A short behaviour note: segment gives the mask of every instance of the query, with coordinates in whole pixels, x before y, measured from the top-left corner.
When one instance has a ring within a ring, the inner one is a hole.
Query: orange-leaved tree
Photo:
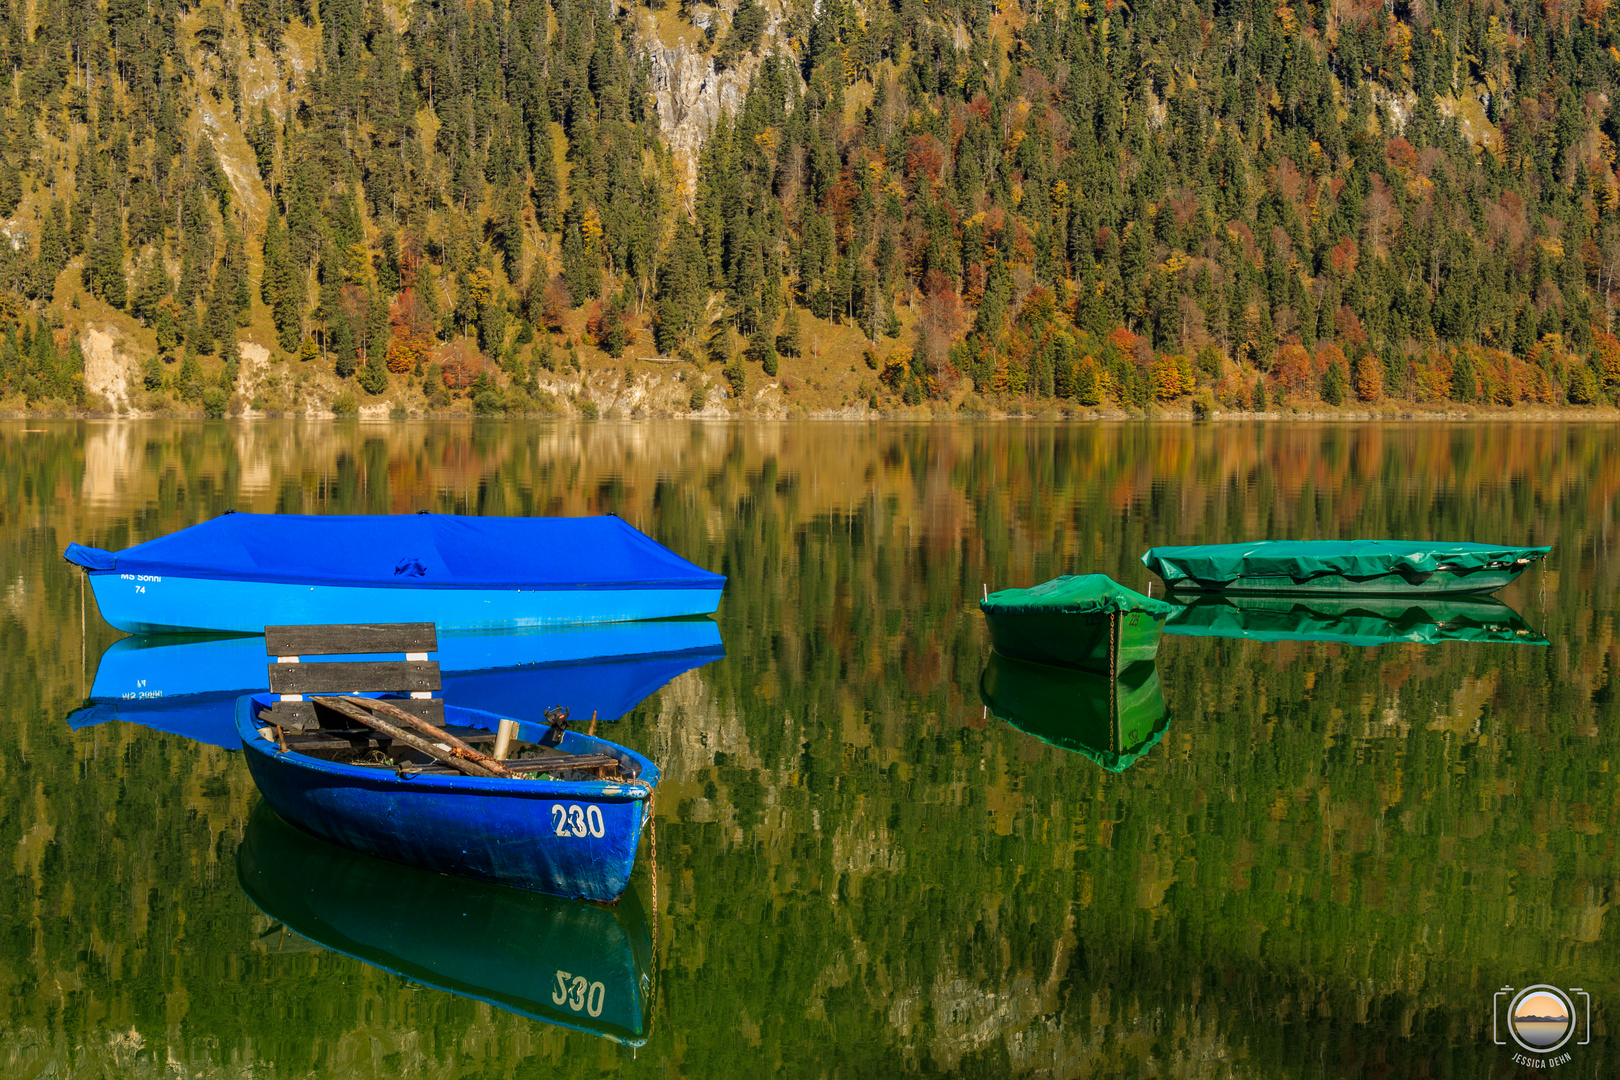
[[[392,334],[387,351],[387,365],[390,371],[400,373],[408,371],[432,349],[434,338],[431,314],[414,287],[406,287],[399,293],[390,309],[390,323]]]
[[[1602,389],[1606,391],[1611,391],[1620,386],[1620,340],[1614,335],[1605,331],[1596,331],[1593,335],[1592,364]]]
[[[1277,356],[1275,369],[1277,389],[1297,401],[1309,400],[1313,395],[1315,380],[1315,366],[1309,352],[1297,342],[1291,342],[1280,350]]]
[[[1383,363],[1370,353],[1366,353],[1356,362],[1353,375],[1353,383],[1355,394],[1359,400],[1369,403],[1377,402],[1383,394]]]

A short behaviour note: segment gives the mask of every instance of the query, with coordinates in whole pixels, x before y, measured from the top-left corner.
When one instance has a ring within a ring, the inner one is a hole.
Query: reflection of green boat
[[[398,865],[332,846],[286,825],[262,802],[253,811],[237,860],[242,889],[262,912],[304,938],[421,984],[485,1002],[534,1019],[579,1030],[633,1046],[645,1045],[650,1021],[652,956],[649,923],[631,891],[613,908],[549,896]]]
[[[1165,618],[1175,610],[1174,605],[1146,597],[1100,574],[1060,577],[1029,589],[1008,589],[989,594],[981,604],[995,649],[1005,656],[1113,675],[1135,663],[1154,659]]]
[[[980,679],[980,696],[990,711],[1008,724],[1053,746],[1080,753],[1109,771],[1120,772],[1136,762],[1161,739],[1169,723],[1155,666],[1151,662],[1132,665],[1117,678],[1027,661],[993,653]]]
[[[1531,629],[1517,612],[1500,601],[1488,598],[1312,597],[1300,600],[1278,597],[1203,598],[1178,609],[1168,620],[1164,632],[1177,635],[1242,638],[1261,641],[1320,641],[1362,646],[1450,641],[1488,642],[1545,645],[1548,639]]]

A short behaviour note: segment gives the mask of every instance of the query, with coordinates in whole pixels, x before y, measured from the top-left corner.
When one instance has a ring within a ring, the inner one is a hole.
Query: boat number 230
[[[600,838],[605,835],[605,827],[602,812],[598,806],[592,805],[586,807],[579,804],[552,804],[550,809],[555,836],[561,837],[582,837],[589,836]]]
[[[555,972],[556,985],[551,997],[555,1005],[567,1007],[576,1013],[583,1011],[592,1017],[599,1017],[605,1004],[605,986],[601,981],[589,982],[584,976],[576,976],[561,970]]]

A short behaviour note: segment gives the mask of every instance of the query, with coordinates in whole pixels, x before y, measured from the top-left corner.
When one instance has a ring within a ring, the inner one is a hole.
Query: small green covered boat
[[[989,594],[981,603],[995,650],[1009,657],[1091,671],[1113,676],[1135,662],[1154,659],[1165,620],[1175,609],[1174,605],[1147,597],[1115,582],[1104,574],[1063,576],[1029,589],[1008,589]]]
[[[1530,628],[1519,614],[1503,602],[1487,597],[1332,597],[1239,596],[1233,597],[1199,597],[1176,611],[1166,622],[1165,633],[1174,635],[1237,638],[1259,641],[1327,642],[1366,647],[1400,643],[1430,644],[1449,641],[1547,645],[1547,638]]]
[[[992,655],[980,681],[981,698],[990,712],[1019,730],[1049,744],[1081,754],[1108,771],[1121,772],[1141,759],[1163,736],[1170,722],[1153,663],[1133,663],[1119,678]]]
[[[1495,592],[1518,577],[1530,564],[1546,557],[1550,547],[1510,547],[1480,544],[1359,540],[1355,541],[1280,541],[1151,548],[1141,556],[1142,563],[1174,590],[1243,594],[1289,593],[1294,594],[1397,595]]]

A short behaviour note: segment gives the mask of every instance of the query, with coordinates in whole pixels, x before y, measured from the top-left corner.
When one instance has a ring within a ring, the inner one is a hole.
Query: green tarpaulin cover
[[[1080,614],[1126,612],[1144,612],[1162,620],[1175,610],[1174,605],[1145,596],[1119,584],[1103,574],[1065,575],[1028,589],[1007,589],[991,593],[980,605],[985,611],[1001,614]]]
[[[1140,557],[1143,564],[1169,584],[1188,579],[1212,583],[1255,577],[1290,578],[1297,582],[1330,575],[1351,578],[1371,578],[1394,573],[1426,574],[1444,569],[1459,572],[1503,568],[1522,560],[1537,561],[1550,553],[1550,547],[1510,547],[1472,543],[1422,543],[1374,540],[1348,541],[1278,541],[1151,548]]]

